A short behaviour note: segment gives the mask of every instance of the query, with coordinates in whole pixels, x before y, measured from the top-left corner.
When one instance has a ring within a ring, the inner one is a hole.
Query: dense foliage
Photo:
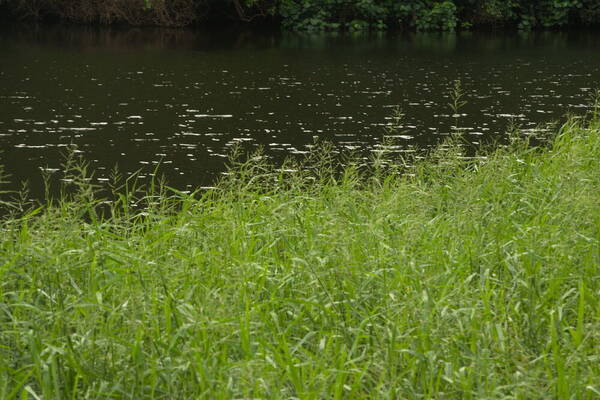
[[[596,0],[378,0],[85,0],[78,1],[65,0],[0,0],[0,5],[14,16],[37,19],[47,17],[80,22],[124,22],[136,25],[146,24],[161,25],[186,25],[226,18],[243,22],[258,21],[282,24],[286,29],[316,31],[345,29],[349,30],[384,29],[391,27],[401,27],[419,30],[453,30],[460,27],[509,25],[524,29],[560,27],[578,24],[591,25],[600,23],[600,2]]]
[[[458,142],[451,142],[417,164],[385,163],[377,156],[368,168],[360,158],[339,171],[327,150],[310,154],[307,164],[271,167],[259,156],[236,166],[217,188],[201,195],[149,190],[137,195],[131,179],[109,199],[98,196],[83,165],[67,163],[64,196],[39,208],[31,208],[26,199],[5,204],[14,211],[0,223],[0,399],[518,399],[547,398],[597,399],[600,394],[600,207],[600,115],[596,109],[592,122],[571,119],[560,129],[549,148],[531,148],[514,128],[510,146],[474,160],[464,157]],[[115,175],[111,187],[120,186]]]

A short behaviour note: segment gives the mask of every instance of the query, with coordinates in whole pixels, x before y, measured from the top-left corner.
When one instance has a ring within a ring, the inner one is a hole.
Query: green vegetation
[[[303,166],[290,162],[277,169],[258,156],[236,165],[215,190],[187,194],[151,185],[142,196],[131,179],[122,188],[116,175],[114,200],[102,199],[91,184],[85,165],[69,162],[64,195],[41,208],[31,209],[24,200],[4,204],[13,211],[0,224],[0,399],[189,398],[298,398],[302,399],[403,398],[507,399],[558,398],[596,399],[600,394],[600,120],[597,113],[587,120],[570,118],[543,147],[530,146],[514,129],[510,145],[483,156],[465,158],[458,139],[451,140],[419,162],[384,162],[387,144],[367,167],[357,159],[339,169],[325,146],[311,154]]]
[[[420,30],[453,30],[457,27],[468,28],[475,26],[496,26],[500,25],[517,26],[522,29],[562,27],[569,25],[592,25],[600,23],[600,3],[596,0],[521,0],[502,1],[498,0],[333,0],[121,0],[78,1],[66,0],[0,0],[0,5],[15,16],[36,19],[47,17],[86,23],[95,22],[105,23],[122,22],[137,25],[188,25],[194,23],[204,23],[223,18],[245,22],[256,21],[281,23],[287,29],[311,31],[334,30],[364,30],[368,29],[383,30],[389,27],[401,27]]]

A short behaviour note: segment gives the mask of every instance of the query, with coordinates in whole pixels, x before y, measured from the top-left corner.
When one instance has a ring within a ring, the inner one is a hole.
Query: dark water
[[[448,91],[455,79],[461,79],[469,102],[464,108],[461,122],[470,141],[501,140],[510,118],[526,129],[559,118],[568,112],[584,112],[593,88],[600,88],[600,34],[596,32],[509,34],[399,34],[376,36],[312,36],[239,32],[205,32],[181,30],[130,30],[44,27],[13,28],[0,27],[0,160],[15,182],[29,180],[35,192],[40,190],[40,168],[59,169],[66,146],[72,142],[94,167],[101,182],[115,164],[123,173],[143,169],[145,175],[159,162],[171,185],[182,189],[211,184],[222,170],[228,149],[238,141],[249,147],[263,145],[268,155],[277,159],[306,152],[316,136],[334,141],[340,148],[357,148],[367,151],[380,141],[393,107],[400,106],[406,115],[405,131],[398,139],[403,147],[432,145],[448,132],[453,121],[448,105]]]

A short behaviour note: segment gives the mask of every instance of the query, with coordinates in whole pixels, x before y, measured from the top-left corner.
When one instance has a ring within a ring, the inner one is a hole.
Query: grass
[[[449,142],[410,169],[400,161],[386,165],[378,157],[368,166],[350,163],[340,171],[324,149],[311,155],[304,166],[271,167],[258,157],[235,165],[230,175],[213,190],[189,194],[152,186],[140,197],[129,180],[109,203],[89,183],[85,166],[71,163],[71,184],[76,188],[40,208],[28,208],[20,202],[9,203],[14,212],[0,224],[0,399],[349,399],[521,399],[548,398],[598,399],[600,390],[600,118],[586,120],[573,118],[557,130],[547,147],[532,147],[522,138],[481,158],[464,158],[456,142]]]

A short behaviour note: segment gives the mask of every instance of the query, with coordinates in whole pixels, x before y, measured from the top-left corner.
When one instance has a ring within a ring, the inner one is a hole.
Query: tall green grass
[[[548,398],[598,399],[600,388],[600,118],[590,120],[572,119],[558,129],[547,147],[531,147],[521,138],[482,157],[465,158],[456,142],[449,142],[418,163],[385,163],[380,156],[367,165],[350,161],[341,170],[325,148],[312,154],[303,166],[290,163],[275,169],[258,156],[235,165],[230,174],[213,190],[187,194],[156,185],[139,195],[131,181],[119,184],[111,201],[104,200],[90,184],[85,166],[72,164],[70,181],[76,188],[38,209],[14,201],[12,214],[0,224],[0,399],[347,399],[358,398],[389,399],[519,399]]]

